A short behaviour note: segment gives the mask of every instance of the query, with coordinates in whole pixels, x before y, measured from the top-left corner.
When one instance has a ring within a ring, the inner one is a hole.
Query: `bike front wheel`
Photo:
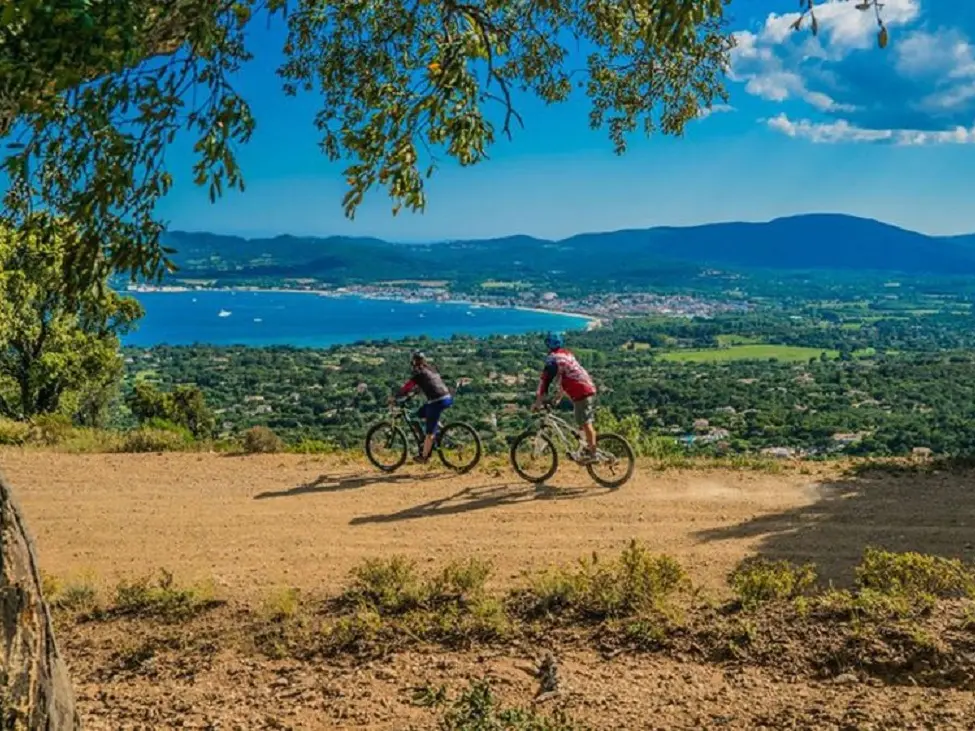
[[[537,432],[528,431],[518,436],[512,443],[510,454],[510,458],[513,469],[521,478],[531,483],[540,484],[550,479],[557,471],[559,458],[557,452],[550,439],[544,435]]]
[[[632,476],[635,469],[635,456],[632,448],[625,438],[616,434],[606,433],[598,435],[596,458],[593,462],[586,464],[586,468],[591,478],[602,487],[614,489],[623,486]]]
[[[472,425],[461,422],[455,422],[441,427],[438,443],[438,455],[442,463],[448,468],[462,474],[469,472],[478,464],[482,454],[482,443],[479,435]]]
[[[407,458],[408,444],[405,432],[395,424],[388,422],[381,422],[372,426],[367,432],[365,440],[365,450],[367,457],[372,464],[383,472],[393,472],[404,464]]]

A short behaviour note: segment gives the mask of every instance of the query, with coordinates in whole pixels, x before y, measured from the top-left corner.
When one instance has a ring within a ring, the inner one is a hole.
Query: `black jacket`
[[[450,392],[439,373],[430,367],[421,367],[413,371],[412,377],[400,390],[398,395],[402,398],[417,389],[421,390],[428,401],[438,400],[450,395]]]

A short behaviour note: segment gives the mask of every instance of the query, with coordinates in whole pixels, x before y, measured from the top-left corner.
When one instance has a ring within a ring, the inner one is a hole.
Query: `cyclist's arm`
[[[557,375],[558,371],[558,367],[554,360],[547,360],[541,375],[539,386],[536,392],[536,405],[540,405],[548,391],[551,384]]]
[[[394,398],[401,399],[410,395],[419,386],[414,379],[410,379],[402,386],[396,394]]]

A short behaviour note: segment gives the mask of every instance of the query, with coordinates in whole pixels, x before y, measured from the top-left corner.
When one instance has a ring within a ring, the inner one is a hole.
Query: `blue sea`
[[[348,296],[329,297],[303,292],[229,291],[143,292],[133,294],[143,305],[145,313],[136,330],[122,339],[125,345],[143,347],[163,344],[174,345],[206,344],[221,345],[321,347],[370,340],[394,340],[424,334],[435,339],[448,339],[454,334],[480,336],[562,330],[585,329],[587,319],[576,316],[452,303],[413,303]]]

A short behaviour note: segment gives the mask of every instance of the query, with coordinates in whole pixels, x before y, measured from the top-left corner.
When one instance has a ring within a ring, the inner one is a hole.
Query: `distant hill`
[[[373,238],[282,236],[260,239],[174,231],[166,234],[166,244],[178,250],[175,258],[185,276],[225,278],[261,277],[278,278],[314,277],[326,281],[375,281],[384,279],[426,277],[472,279],[491,277],[509,279],[564,278],[578,280],[648,281],[716,266],[733,269],[806,270],[954,275],[975,275],[975,236],[931,237],[870,219],[831,214],[810,214],[777,219],[764,223],[729,222],[686,227],[668,227],[581,234],[556,242],[525,236],[419,244],[397,244]]]

